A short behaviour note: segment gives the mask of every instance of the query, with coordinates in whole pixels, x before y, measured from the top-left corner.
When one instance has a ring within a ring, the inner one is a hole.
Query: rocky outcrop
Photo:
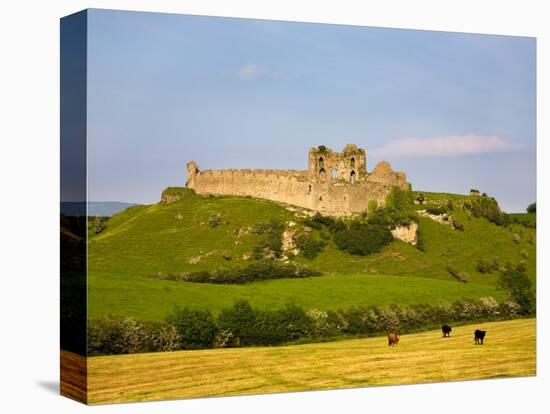
[[[282,250],[285,255],[288,254],[296,255],[299,253],[299,249],[296,246],[294,239],[295,231],[293,230],[285,230],[282,235]]]
[[[163,204],[168,204],[176,202],[193,193],[193,191],[187,188],[179,187],[170,187],[165,189],[162,193],[160,202]]]
[[[407,226],[400,226],[395,228],[391,230],[393,237],[400,240],[413,245],[417,245],[416,244],[418,240],[417,238],[418,222],[413,221]]]
[[[452,224],[449,215],[445,213],[443,214],[433,214],[429,213],[425,210],[421,210],[417,212],[420,216],[425,217],[444,225],[452,226]]]

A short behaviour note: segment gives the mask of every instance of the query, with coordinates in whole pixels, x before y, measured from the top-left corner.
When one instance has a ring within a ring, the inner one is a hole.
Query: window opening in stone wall
[[[355,159],[353,158],[351,158],[350,162],[350,166],[353,170],[355,167]]]
[[[326,172],[324,168],[321,168],[319,172],[320,176],[323,177],[324,177]]]
[[[321,156],[319,159],[319,168],[322,169],[324,168],[324,160]]]
[[[355,171],[352,171],[350,175],[350,183],[353,184],[355,183],[355,177],[356,179],[355,175],[356,177]]]
[[[309,185],[308,190],[308,195],[311,194],[312,187],[310,186],[312,185]]]

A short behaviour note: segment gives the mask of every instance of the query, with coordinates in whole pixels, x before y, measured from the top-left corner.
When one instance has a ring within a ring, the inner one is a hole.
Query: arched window
[[[353,158],[351,158],[350,162],[350,166],[353,170],[355,167],[355,159]]]
[[[321,168],[319,172],[320,177],[324,177],[326,172],[324,168]]]
[[[312,188],[310,184],[308,190],[308,195],[311,194],[311,193]]]
[[[353,184],[355,183],[356,176],[355,171],[352,171],[350,174],[350,183]]]
[[[337,173],[336,169],[332,169],[331,175],[332,179],[336,179],[337,177]]]
[[[319,168],[322,169],[324,168],[324,161],[323,157],[320,157],[319,160]]]

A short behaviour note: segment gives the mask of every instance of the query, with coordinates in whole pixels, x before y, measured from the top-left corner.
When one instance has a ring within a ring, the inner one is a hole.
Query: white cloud
[[[253,80],[265,74],[265,70],[261,67],[255,64],[246,64],[239,69],[238,74],[239,78],[242,80]]]
[[[495,136],[462,135],[460,136],[454,136],[436,137],[423,139],[413,138],[400,139],[392,141],[382,147],[370,151],[371,154],[379,157],[418,157],[441,156],[452,156],[489,153],[506,151],[517,149],[518,146],[508,142],[499,137]]]

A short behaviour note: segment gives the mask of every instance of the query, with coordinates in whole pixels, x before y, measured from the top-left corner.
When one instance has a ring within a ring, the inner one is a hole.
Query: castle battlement
[[[340,152],[336,152],[327,147],[321,146],[309,149],[308,170],[240,169],[210,170],[200,171],[196,162],[192,161],[187,164],[187,186],[199,194],[250,196],[284,203],[306,208],[326,214],[338,216],[357,214],[367,210],[369,201],[375,200],[379,206],[384,204],[387,195],[394,186],[409,191],[410,185],[406,180],[406,173],[393,171],[389,163],[385,161],[378,163],[371,173],[367,173],[366,151],[353,144],[349,144]]]

